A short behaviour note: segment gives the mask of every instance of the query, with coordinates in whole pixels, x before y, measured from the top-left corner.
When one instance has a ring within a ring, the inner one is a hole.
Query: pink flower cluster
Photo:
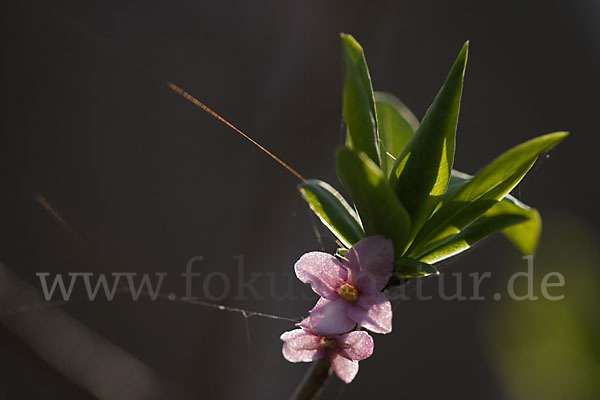
[[[319,252],[311,252],[303,255],[295,265],[295,274],[302,282],[310,284],[314,292],[321,296],[307,318],[297,325],[301,328],[281,334],[284,358],[292,362],[307,362],[326,357],[339,378],[349,384],[358,373],[358,362],[370,356],[374,348],[373,340],[367,332],[357,329],[364,328],[375,333],[386,334],[392,331],[392,313],[391,304],[381,291],[387,284],[393,272],[393,246],[391,240],[378,236],[371,236],[356,243],[341,260],[327,253]]]

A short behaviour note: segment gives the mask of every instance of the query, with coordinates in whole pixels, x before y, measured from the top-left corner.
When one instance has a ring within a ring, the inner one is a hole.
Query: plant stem
[[[314,361],[306,373],[289,400],[313,400],[317,398],[324,388],[333,372],[326,357],[321,359]],[[388,298],[393,299],[394,297],[394,291],[407,284],[410,280],[404,280],[393,287],[385,289],[385,293]]]
[[[324,388],[329,379],[332,371],[326,358],[321,358],[321,359],[314,361],[306,373],[289,400],[313,400],[317,398]]]

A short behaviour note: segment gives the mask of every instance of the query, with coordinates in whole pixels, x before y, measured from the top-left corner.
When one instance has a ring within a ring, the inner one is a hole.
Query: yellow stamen
[[[323,337],[322,336],[321,341],[322,346],[329,348],[333,348],[332,349],[337,347],[337,342],[333,339]]]
[[[355,303],[358,299],[359,297],[359,293],[357,289],[353,286],[349,284],[344,284],[338,289],[338,293],[340,297],[347,301],[351,303]]]

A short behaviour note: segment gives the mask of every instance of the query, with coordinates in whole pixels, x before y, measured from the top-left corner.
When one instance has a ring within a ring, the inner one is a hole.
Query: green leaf
[[[538,244],[542,226],[541,217],[537,210],[523,203],[511,195],[506,195],[500,202],[488,210],[484,215],[493,215],[501,213],[506,213],[523,215],[527,220],[519,224],[507,228],[502,231],[503,235],[509,240],[525,255],[534,254]],[[473,177],[460,171],[453,170],[446,197],[450,198],[463,185]]]
[[[454,169],[451,171],[451,175],[449,183],[446,194],[445,194],[443,202],[445,202],[449,199],[465,184],[470,180],[473,176],[463,172]]]
[[[518,184],[537,159],[539,155],[551,149],[563,140],[569,134],[565,132],[558,132],[538,137],[517,146],[502,154],[456,191],[438,210],[422,229],[409,250],[409,254],[416,257],[437,246],[482,215],[489,209],[494,206]]]
[[[508,227],[524,222],[528,218],[522,215],[504,213],[500,213],[495,215],[486,215],[481,217],[457,234],[451,237],[434,249],[423,256],[419,257],[420,261],[432,264],[443,260],[464,251],[468,249],[475,243],[491,235]]]
[[[401,255],[407,247],[411,224],[409,215],[394,194],[388,182],[381,169],[364,153],[359,154],[345,147],[340,147],[336,153],[336,162],[337,172],[341,182],[348,191],[357,209],[367,236],[379,234],[392,239],[396,256]]]
[[[345,256],[349,250],[348,248],[338,248],[336,251],[335,256],[341,258],[345,257]]]
[[[310,179],[299,184],[299,189],[301,194],[315,214],[318,216],[323,223],[345,246],[350,247],[364,237],[364,232],[353,209],[348,204],[341,195],[330,185],[322,181],[314,179]]]
[[[419,122],[412,112],[397,98],[391,94],[380,92],[375,92],[375,100],[380,142],[381,168],[388,177],[392,171],[396,160],[419,126]]]
[[[348,131],[347,146],[359,152],[364,152],[378,165],[380,165],[379,144],[377,125],[377,119],[373,91],[370,77],[363,50],[359,43],[349,34],[341,34],[343,51],[345,56],[346,73],[343,94],[343,113]]]
[[[487,211],[485,215],[493,215],[505,213],[522,215],[526,220],[519,224],[506,228],[502,231],[503,235],[510,241],[525,255],[530,255],[535,253],[540,237],[542,224],[540,215],[536,209],[530,207],[509,195],[499,203]]]
[[[397,160],[390,181],[399,199],[409,212],[413,224],[412,229],[413,238],[433,212],[446,191],[452,168],[454,159],[456,129],[458,120],[463,86],[463,81],[468,53],[468,41],[463,47],[446,80],[423,119],[420,126]]]
[[[433,275],[438,275],[439,271],[433,266],[424,262],[404,257],[396,259],[394,269],[394,276],[401,279],[411,279]]]

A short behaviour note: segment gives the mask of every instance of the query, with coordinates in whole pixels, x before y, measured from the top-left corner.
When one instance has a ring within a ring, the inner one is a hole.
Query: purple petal
[[[333,256],[329,254],[321,252],[311,252],[303,255],[296,263],[294,268],[297,276],[300,281],[310,284],[314,292],[323,297],[330,299],[337,297],[337,289],[344,283],[348,276],[347,269]]]
[[[394,257],[393,245],[391,240],[381,236],[371,236],[361,240],[352,247],[345,256],[343,265],[347,267],[350,272],[349,281],[356,286],[362,292],[380,291],[386,286],[393,271]]]
[[[309,323],[312,330],[316,333],[323,336],[335,335],[345,333],[353,329],[356,324],[347,314],[349,303],[339,297],[333,300],[321,298],[309,313]]]
[[[280,339],[285,342],[290,346],[295,349],[302,350],[314,350],[320,348],[320,337],[313,333],[304,329],[296,329],[291,331],[286,332],[281,335]]]
[[[290,346],[285,342],[282,349],[282,353],[285,359],[291,362],[310,362],[319,359],[323,357],[323,352],[321,349],[315,350],[301,350],[295,349]]]
[[[372,338],[366,331],[353,331],[335,338],[340,348],[340,354],[345,357],[355,361],[364,360],[372,355],[374,347],[374,343]]]
[[[310,317],[306,317],[300,322],[295,324],[298,326],[307,330],[312,331],[314,332],[312,328],[312,326],[310,322]]]
[[[323,357],[323,352],[320,345],[320,337],[303,329],[297,329],[283,333],[280,338],[284,343],[282,350],[283,355],[289,362],[309,362]]]
[[[350,306],[347,311],[350,318],[363,327],[375,333],[386,334],[391,332],[392,328],[392,309],[390,301],[380,292],[369,296],[361,296],[356,304]]]
[[[353,361],[346,358],[342,356],[336,352],[332,352],[329,359],[331,366],[338,377],[347,384],[351,382],[354,378],[358,372],[359,366],[357,361]]]

